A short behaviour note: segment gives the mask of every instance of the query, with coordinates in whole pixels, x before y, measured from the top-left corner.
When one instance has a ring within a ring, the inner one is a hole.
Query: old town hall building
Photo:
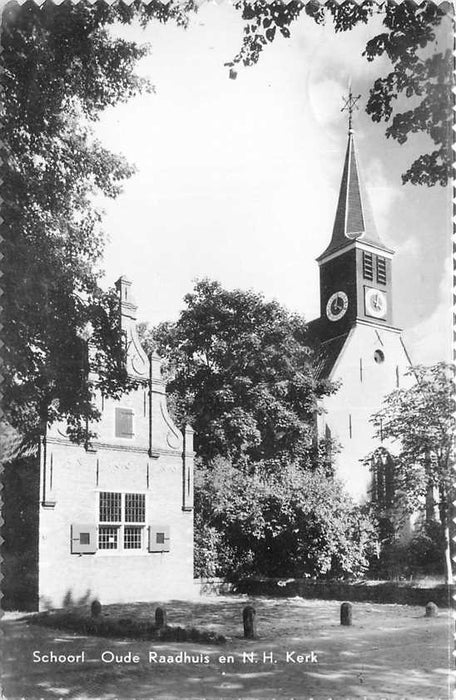
[[[318,417],[319,435],[335,440],[342,447],[336,457],[337,473],[355,500],[365,500],[370,490],[371,474],[362,462],[372,450],[379,445],[379,440],[373,438],[374,429],[369,419],[381,406],[384,397],[396,388],[408,385],[411,380],[405,374],[409,368],[410,361],[401,336],[401,330],[394,324],[393,251],[384,244],[376,228],[366,190],[361,178],[353,131],[350,124],[339,196],[331,240],[317,260],[320,271],[320,317],[309,324],[310,337],[316,347],[316,366],[318,375],[341,383],[336,393],[324,399],[322,412]]]
[[[125,338],[127,368],[131,377],[138,381],[138,388],[116,400],[97,394],[95,398],[102,417],[95,427],[97,438],[88,449],[69,441],[64,424],[53,424],[41,438],[38,452],[20,456],[4,470],[4,576],[3,589],[7,606],[47,609],[88,602],[97,598],[103,603],[164,600],[173,597],[186,597],[193,592],[193,431],[188,427],[181,433],[168,413],[164,383],[160,371],[160,358],[156,355],[146,357],[138,338],[136,328],[136,306],[131,295],[131,282],[122,276],[116,284],[120,300],[121,330]]]

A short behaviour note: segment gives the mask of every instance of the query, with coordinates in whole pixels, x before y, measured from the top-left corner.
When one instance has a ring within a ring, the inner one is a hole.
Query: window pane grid
[[[143,545],[143,523],[145,523],[145,494],[129,493],[125,494],[114,492],[99,492],[99,513],[98,546],[99,550],[141,550]]]
[[[100,492],[100,522],[121,522],[121,493],[104,492]]]
[[[138,526],[125,526],[124,531],[124,549],[141,549],[142,541],[142,528]]]
[[[117,549],[118,543],[118,527],[111,527],[101,526],[99,529],[99,536],[98,545],[100,549]]]
[[[145,494],[125,494],[125,522],[131,523],[140,522],[145,522]]]

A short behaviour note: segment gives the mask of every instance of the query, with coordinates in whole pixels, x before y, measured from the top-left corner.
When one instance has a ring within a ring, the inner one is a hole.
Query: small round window
[[[385,357],[385,356],[382,350],[379,349],[374,352],[374,359],[376,363],[381,363],[384,361]]]

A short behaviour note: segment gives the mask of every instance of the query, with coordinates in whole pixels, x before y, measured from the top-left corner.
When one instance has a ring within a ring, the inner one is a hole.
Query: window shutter
[[[97,527],[92,524],[71,524],[71,553],[84,554],[94,554],[97,550]]]
[[[387,281],[386,270],[386,259],[382,257],[378,257],[377,260],[377,282],[385,285]]]
[[[373,259],[372,254],[365,251],[363,251],[363,257],[362,255],[363,263],[363,275],[364,279],[373,280]]]
[[[133,409],[117,408],[115,410],[115,436],[118,437],[130,438],[133,437]]]
[[[151,525],[149,528],[149,552],[170,552],[170,530],[169,526]]]

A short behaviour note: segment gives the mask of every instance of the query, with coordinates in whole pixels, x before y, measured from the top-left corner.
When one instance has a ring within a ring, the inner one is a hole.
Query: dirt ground
[[[196,700],[226,699],[329,700],[356,698],[376,699],[389,698],[438,700],[450,698],[449,673],[452,645],[452,625],[449,611],[441,611],[437,618],[424,618],[424,609],[407,606],[353,603],[353,627],[342,627],[339,623],[340,602],[300,599],[248,599],[244,596],[207,597],[196,602],[169,601],[165,603],[170,624],[193,625],[216,631],[229,637],[227,643],[221,646],[187,643],[156,643],[88,637],[26,624],[26,618],[11,613],[5,614],[1,624],[3,635],[2,685],[4,698],[96,698],[102,700],[129,698]],[[242,632],[242,610],[247,603],[256,607],[258,640],[244,640]],[[122,616],[153,616],[157,604],[128,605],[110,608],[110,614],[121,612]],[[68,660],[47,662],[45,655],[52,651],[58,657],[64,655]]]

